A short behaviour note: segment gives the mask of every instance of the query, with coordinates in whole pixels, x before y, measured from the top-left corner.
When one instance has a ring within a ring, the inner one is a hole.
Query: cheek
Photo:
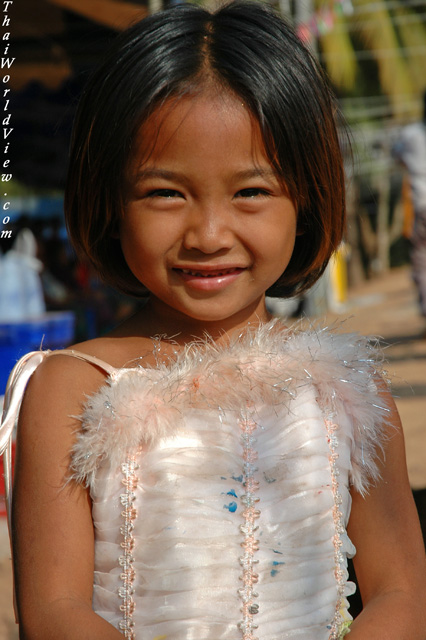
[[[174,238],[173,225],[160,222],[159,216],[144,216],[139,212],[129,211],[127,219],[120,225],[120,241],[124,257],[129,268],[138,279],[144,283],[163,276],[164,266],[170,253]]]
[[[275,261],[276,267],[275,274],[277,278],[283,274],[289,263],[292,256],[295,245],[296,237],[296,230],[295,225],[283,231],[281,237],[277,232],[277,240],[270,245],[270,251],[271,259]]]
[[[293,253],[294,247],[294,238],[292,241],[277,246],[276,254],[276,266],[277,264],[276,273],[277,277],[279,277],[283,274],[287,267],[291,259]]]
[[[122,250],[125,259],[132,272],[136,275],[137,272],[149,258],[146,254],[149,247],[145,240],[141,230],[137,225],[133,225],[131,219],[121,223],[119,231],[119,237]]]
[[[284,220],[282,216],[277,216],[274,223],[270,224],[265,228],[260,227],[257,232],[258,241],[261,246],[266,259],[270,259],[279,262],[277,263],[288,261],[292,254],[294,247],[297,233],[296,226],[296,218],[291,211],[288,215],[286,212]]]

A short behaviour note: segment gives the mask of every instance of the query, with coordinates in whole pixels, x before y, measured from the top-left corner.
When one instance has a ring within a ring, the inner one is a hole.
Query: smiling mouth
[[[198,277],[211,278],[225,276],[227,275],[240,273],[244,269],[240,267],[235,267],[227,269],[203,271],[187,269],[181,269],[177,268],[175,270],[194,277]]]

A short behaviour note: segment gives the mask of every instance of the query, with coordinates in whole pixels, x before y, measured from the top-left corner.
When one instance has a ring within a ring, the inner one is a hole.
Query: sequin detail
[[[342,633],[345,628],[342,612],[346,579],[342,570],[345,560],[341,551],[342,543],[341,537],[345,532],[345,527],[343,521],[343,516],[341,509],[342,499],[339,490],[339,484],[338,480],[339,472],[337,461],[339,456],[337,452],[338,442],[336,432],[338,428],[335,422],[326,418],[325,423],[327,434],[327,441],[330,453],[329,457],[331,476],[332,490],[334,503],[332,512],[335,532],[333,537],[335,568],[335,574],[338,590],[338,595],[336,603],[335,614],[330,629],[329,640],[338,640],[342,638]]]
[[[139,466],[136,462],[136,456],[130,456],[126,463],[122,464],[121,469],[124,477],[122,482],[126,489],[125,493],[120,495],[120,500],[123,507],[122,515],[124,519],[124,524],[120,527],[120,531],[123,538],[121,545],[123,552],[119,559],[119,563],[122,568],[121,578],[123,583],[118,592],[122,602],[120,606],[120,610],[123,614],[123,620],[120,621],[119,628],[124,633],[124,637],[129,640],[135,640],[133,616],[135,605],[133,595],[134,593],[133,584],[135,577],[135,572],[133,566],[134,560],[133,551],[135,542],[133,534],[134,522],[137,516],[137,512],[133,504],[135,500],[135,491],[137,487],[138,479],[136,473]]]
[[[238,626],[242,633],[243,640],[259,640],[252,634],[257,627],[252,618],[259,612],[259,605],[253,601],[258,595],[253,586],[258,582],[258,575],[254,570],[254,565],[259,561],[253,558],[255,553],[259,548],[259,542],[254,536],[259,527],[254,523],[260,517],[260,511],[254,507],[259,500],[256,494],[260,483],[255,479],[257,454],[254,446],[256,439],[253,434],[257,426],[255,421],[249,419],[239,421],[242,432],[243,458],[244,462],[243,469],[243,481],[246,493],[240,498],[245,507],[243,514],[245,522],[239,527],[245,538],[241,544],[245,552],[240,558],[240,563],[243,569],[241,579],[244,585],[238,592],[242,601],[242,608],[243,618]]]

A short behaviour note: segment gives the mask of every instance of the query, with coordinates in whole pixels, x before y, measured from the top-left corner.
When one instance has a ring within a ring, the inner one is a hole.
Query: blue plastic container
[[[47,313],[42,316],[23,322],[14,322],[0,323],[0,395],[3,395],[10,372],[20,357],[31,351],[42,349],[59,349],[68,346],[74,340],[75,318],[74,313],[69,311]]]

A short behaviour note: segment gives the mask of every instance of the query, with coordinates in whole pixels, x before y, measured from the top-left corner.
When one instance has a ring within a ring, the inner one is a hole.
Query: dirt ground
[[[392,380],[392,388],[403,422],[406,436],[407,460],[411,484],[426,512],[426,460],[426,324],[418,314],[415,292],[407,268],[395,269],[380,278],[374,279],[351,291],[348,302],[339,314],[333,313],[328,314],[325,320],[326,324],[345,321],[341,330],[350,331],[358,331],[363,334],[379,336],[385,348],[388,373]],[[0,517],[0,640],[18,640],[18,629],[14,622],[12,602],[12,581],[9,545],[5,519]]]

